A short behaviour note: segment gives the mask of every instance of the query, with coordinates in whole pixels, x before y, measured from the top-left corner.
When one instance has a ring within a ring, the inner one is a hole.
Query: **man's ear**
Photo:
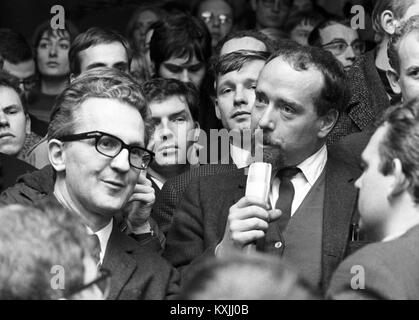
[[[401,194],[405,191],[407,190],[409,184],[408,180],[403,172],[401,161],[397,158],[393,159],[392,163],[393,167],[393,172],[389,174],[391,174],[394,178],[394,182],[393,182],[391,187],[391,191],[388,197],[390,199],[395,197]]]
[[[29,114],[27,114],[25,115],[26,119],[26,125],[25,130],[26,134],[30,134],[31,132],[31,122]]]
[[[399,77],[398,73],[391,69],[388,69],[386,73],[388,79],[393,92],[396,94],[400,94],[401,92],[401,88],[399,82]]]
[[[65,154],[63,142],[56,139],[51,139],[48,143],[48,154],[49,160],[51,164],[57,172],[64,171],[65,169]]]
[[[337,121],[339,116],[339,112],[335,109],[331,109],[327,114],[321,117],[320,117],[318,137],[320,138],[324,138],[328,135],[335,125]]]
[[[221,119],[221,112],[219,107],[218,100],[219,99],[215,98],[213,99],[215,111],[216,116],[220,121]]]
[[[399,24],[394,15],[392,11],[388,10],[384,10],[386,11],[383,11],[380,18],[380,22],[382,27],[386,33],[390,35],[394,34],[396,29]]]

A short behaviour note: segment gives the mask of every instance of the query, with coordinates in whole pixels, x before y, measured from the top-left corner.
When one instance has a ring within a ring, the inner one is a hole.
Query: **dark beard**
[[[278,147],[272,148],[273,147],[263,149],[263,162],[270,163],[272,166],[272,172],[277,172],[277,171],[285,166],[284,162],[285,164],[284,154],[281,148],[282,147],[276,146]]]

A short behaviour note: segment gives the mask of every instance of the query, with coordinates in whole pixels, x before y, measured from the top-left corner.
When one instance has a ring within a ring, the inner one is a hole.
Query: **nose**
[[[351,61],[353,62],[355,60],[356,56],[352,47],[352,46],[349,45],[346,50],[345,53],[345,57],[346,59]]]
[[[56,56],[57,54],[57,48],[55,44],[53,44],[50,46],[49,55],[50,56]]]
[[[274,128],[274,124],[272,120],[273,118],[274,120],[274,115],[272,115],[272,107],[270,106],[268,106],[263,112],[260,117],[258,124],[261,129],[266,129],[273,130]]]
[[[184,68],[181,74],[181,78],[180,80],[185,83],[191,82],[190,77],[189,71],[185,68],[185,70]]]
[[[171,138],[174,134],[170,126],[168,119],[164,119],[161,123],[156,129],[156,131],[157,137],[159,141],[165,141]]]
[[[216,16],[215,16],[212,22],[213,27],[219,27],[220,25],[220,21],[218,17]]]
[[[362,175],[355,181],[354,186],[358,189],[359,189],[361,185],[361,179]]]
[[[0,112],[0,126],[5,127],[3,126],[8,126],[9,124],[7,115],[3,112]]]
[[[121,150],[119,154],[112,159],[111,163],[111,167],[117,171],[121,172],[125,172],[129,171],[130,167],[129,158],[129,154],[128,150],[124,148],[124,149]]]
[[[21,82],[20,81],[19,86],[20,90],[23,92],[25,92],[25,87],[23,83]]]
[[[248,102],[244,93],[244,92],[243,88],[236,88],[235,94],[234,97],[234,106],[238,107],[242,105],[243,104],[247,104],[247,102]]]

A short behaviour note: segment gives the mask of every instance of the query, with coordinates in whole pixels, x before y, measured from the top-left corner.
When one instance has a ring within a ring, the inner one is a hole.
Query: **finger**
[[[230,230],[231,233],[236,232],[244,232],[254,230],[262,230],[264,231],[268,229],[269,225],[270,224],[266,221],[261,219],[255,218],[249,218],[251,219],[241,220],[236,220],[232,222],[229,226]]]
[[[146,171],[144,170],[142,171],[141,171],[138,177],[136,185],[142,185],[151,186],[152,184],[151,180],[146,177]]]
[[[258,218],[267,221],[269,221],[269,212],[266,210],[258,206],[253,205],[245,208],[234,208],[230,209],[229,218],[228,216],[229,221],[238,220],[242,220],[250,218]]]
[[[269,211],[268,210],[269,220],[267,221],[274,221],[278,219],[282,214],[282,211],[279,209],[274,209]]]
[[[231,240],[236,244],[243,246],[255,241],[265,236],[265,232],[264,232],[260,230],[251,230],[253,231],[241,232],[235,232],[231,234]]]
[[[134,188],[133,193],[155,193],[155,191],[153,187],[152,186],[140,185],[136,185]]]
[[[257,198],[248,196],[245,196],[241,198],[234,206],[238,208],[242,208],[247,207],[251,205],[256,205],[261,207],[265,209],[268,209],[268,204],[264,202]]]

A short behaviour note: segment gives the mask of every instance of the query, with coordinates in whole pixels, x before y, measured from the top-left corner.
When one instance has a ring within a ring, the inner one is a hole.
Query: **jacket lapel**
[[[329,153],[326,171],[325,193],[323,219],[322,260],[322,285],[325,289],[331,275],[334,270],[343,258],[349,239],[350,225],[354,214],[356,210],[357,192],[354,183],[358,173],[355,168],[351,170],[346,166],[342,164],[342,161],[335,158]]]
[[[108,242],[103,264],[103,268],[110,270],[112,274],[111,281],[111,287],[108,299],[113,300],[117,299],[126,284],[136,268],[136,263],[134,259],[130,257],[130,253],[135,250],[135,246],[131,243],[130,239],[119,231],[115,223],[114,223],[112,232]]]

